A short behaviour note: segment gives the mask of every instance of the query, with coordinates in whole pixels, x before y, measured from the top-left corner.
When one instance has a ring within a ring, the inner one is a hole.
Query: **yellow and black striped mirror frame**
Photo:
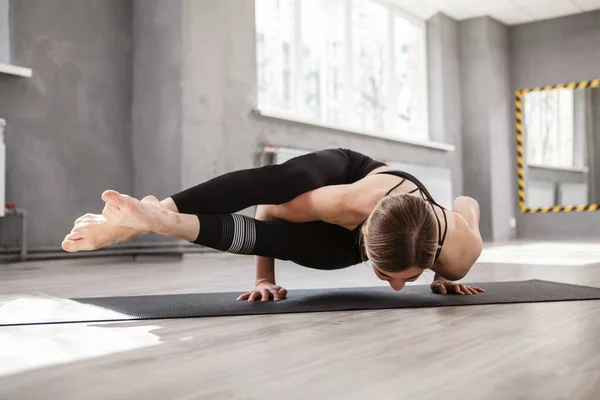
[[[524,170],[523,135],[523,113],[522,109],[523,105],[522,99],[527,93],[534,92],[548,91],[558,89],[573,89],[594,88],[600,86],[600,78],[593,80],[576,82],[538,87],[530,89],[516,90],[515,95],[516,123],[517,149],[517,163],[518,185],[519,208],[521,213],[525,214],[567,212],[572,212],[595,211],[600,210],[600,204],[595,203],[582,205],[558,205],[553,207],[529,208],[525,205]]]

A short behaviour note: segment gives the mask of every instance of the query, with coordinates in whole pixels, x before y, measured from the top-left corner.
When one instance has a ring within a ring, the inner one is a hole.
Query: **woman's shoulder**
[[[445,270],[443,276],[448,275],[448,279],[458,280],[463,278],[480,256],[483,249],[483,242],[478,229],[473,229],[461,214],[450,210],[446,210],[448,227],[447,235],[445,240],[440,259],[442,267]]]

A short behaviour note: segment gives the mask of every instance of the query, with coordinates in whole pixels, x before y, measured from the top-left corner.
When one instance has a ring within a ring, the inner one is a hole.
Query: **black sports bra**
[[[387,192],[385,196],[387,196],[394,190],[404,183],[407,179],[418,187],[408,193],[412,193],[419,191],[425,200],[430,203],[438,224],[438,249],[435,258],[435,262],[439,258],[447,233],[447,217],[445,211],[446,209],[434,201],[432,196],[422,183],[417,178],[410,174],[402,171],[392,170],[377,172],[376,174],[385,174],[397,176],[402,178],[402,181]],[[442,209],[445,223],[443,235],[441,232],[441,223],[439,218],[435,212],[434,205],[439,207]]]

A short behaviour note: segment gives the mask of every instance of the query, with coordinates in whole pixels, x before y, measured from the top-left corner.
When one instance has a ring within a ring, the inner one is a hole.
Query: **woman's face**
[[[374,266],[373,265],[373,269],[377,277],[382,280],[387,281],[392,288],[396,291],[399,291],[405,286],[406,282],[413,282],[417,280],[421,275],[423,273],[424,269],[417,267],[412,267],[404,271],[400,272],[391,272],[383,271]]]

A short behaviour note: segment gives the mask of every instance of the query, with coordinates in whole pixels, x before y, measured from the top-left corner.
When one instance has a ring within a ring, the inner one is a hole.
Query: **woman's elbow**
[[[467,205],[473,207],[479,208],[479,204],[477,200],[475,198],[467,196],[458,196],[454,201],[453,206],[461,206]]]

